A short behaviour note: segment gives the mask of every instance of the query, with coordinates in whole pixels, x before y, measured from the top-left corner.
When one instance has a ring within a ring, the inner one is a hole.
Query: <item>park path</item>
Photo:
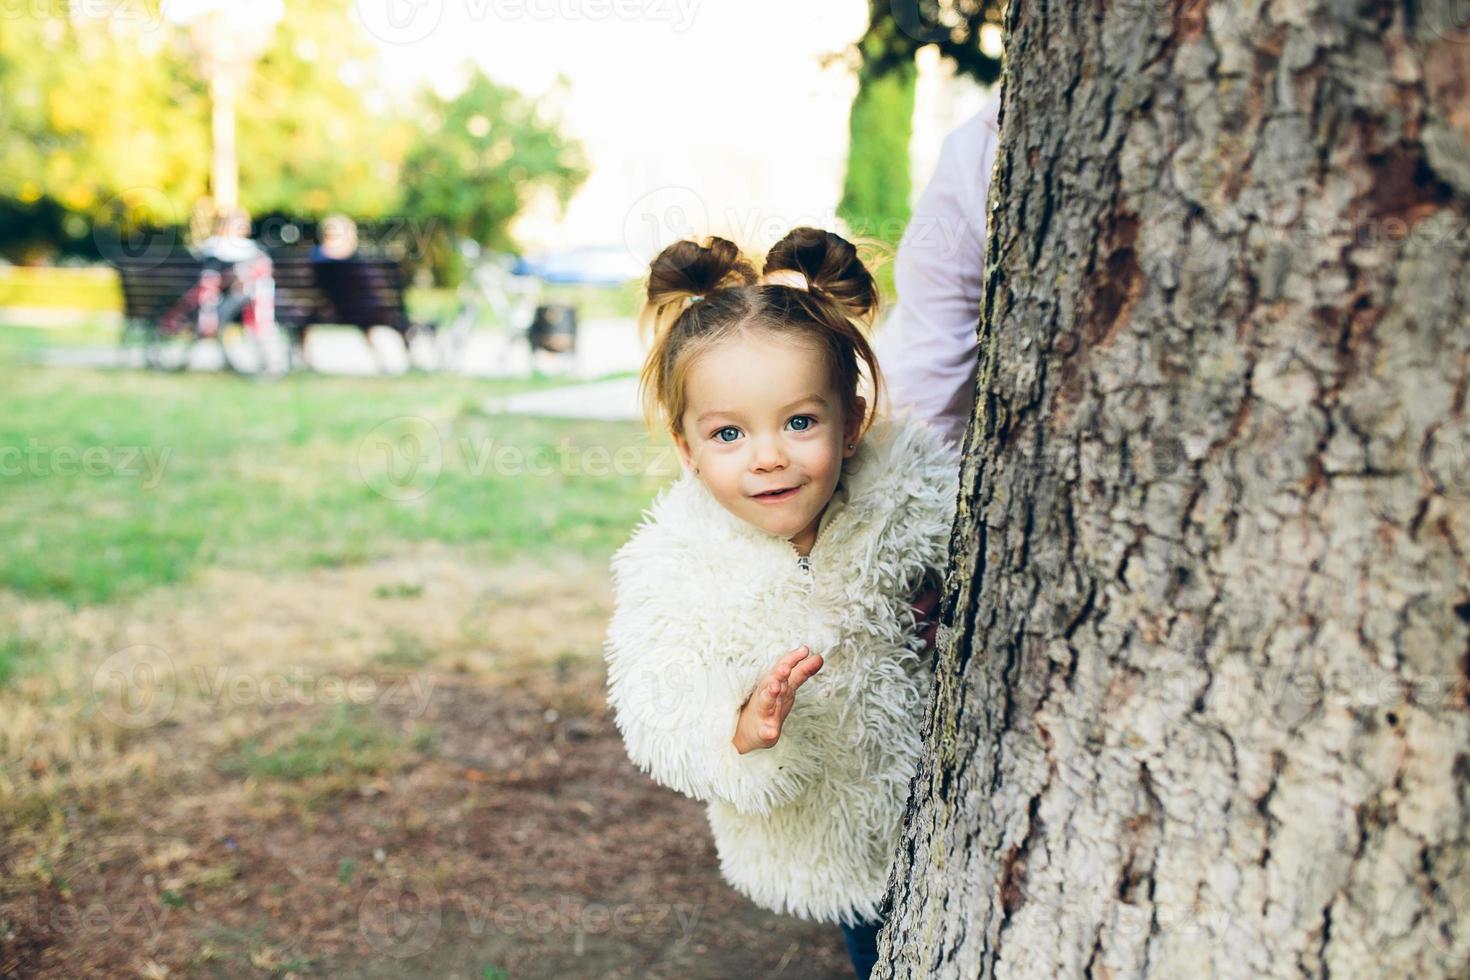
[[[474,377],[526,377],[534,367],[544,374],[565,379],[566,383],[546,390],[488,398],[484,407],[487,412],[605,420],[641,420],[635,377],[604,379],[607,374],[639,371],[645,351],[637,339],[635,322],[630,319],[591,320],[580,329],[578,351],[566,356],[539,354],[534,363],[526,349],[503,350],[494,334],[481,333],[467,349],[462,375]],[[342,328],[320,328],[309,339],[313,371],[327,375],[368,376],[381,371],[358,330]],[[58,346],[43,349],[38,355],[39,363],[58,366],[135,369],[144,368],[139,351],[124,351],[114,346]],[[216,347],[200,345],[190,369],[205,371],[223,371],[223,362]]]
[[[626,317],[589,318],[579,324],[577,350],[566,355],[538,352],[534,359],[525,343],[510,343],[494,330],[480,330],[471,335],[458,373],[473,377],[527,377],[534,368],[545,374],[579,380],[640,369],[645,348],[637,336],[636,320]],[[378,359],[358,328],[322,326],[308,332],[308,356],[316,372],[332,375],[370,375],[407,368],[401,348],[389,330],[376,330],[372,337],[383,360]],[[42,351],[41,363],[70,366],[143,368],[140,350],[122,350],[115,345],[57,346]],[[192,370],[217,371],[225,368],[217,347],[203,342],[193,353]]]

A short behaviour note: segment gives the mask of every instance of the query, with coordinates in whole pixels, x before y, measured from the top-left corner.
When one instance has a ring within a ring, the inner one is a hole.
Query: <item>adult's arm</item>
[[[894,274],[899,301],[876,338],[875,349],[896,409],[907,404],[956,448],[961,444],[973,406],[978,347],[977,328],[983,284],[986,206],[999,137],[996,121],[999,105],[998,91],[980,112],[946,136],[934,174],[920,196],[897,251]]]

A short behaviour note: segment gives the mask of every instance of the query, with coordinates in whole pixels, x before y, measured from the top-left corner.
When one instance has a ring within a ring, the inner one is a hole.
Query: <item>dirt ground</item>
[[[701,804],[656,785],[629,763],[605,707],[600,643],[609,603],[605,566],[584,562],[499,567],[432,544],[386,562],[282,577],[214,569],[189,586],[157,590],[137,601],[81,611],[0,595],[0,629],[47,653],[48,670],[16,678],[0,702],[0,976],[579,978],[851,977],[839,929],[766,913],[723,883]]]

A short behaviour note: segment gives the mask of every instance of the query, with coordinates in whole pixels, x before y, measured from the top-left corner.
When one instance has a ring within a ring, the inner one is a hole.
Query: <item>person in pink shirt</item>
[[[983,283],[987,201],[999,137],[999,90],[994,92],[984,108],[945,137],[937,166],[917,203],[899,245],[894,268],[897,302],[876,336],[875,348],[895,410],[907,404],[957,448],[961,447],[974,405],[978,347],[977,330]]]

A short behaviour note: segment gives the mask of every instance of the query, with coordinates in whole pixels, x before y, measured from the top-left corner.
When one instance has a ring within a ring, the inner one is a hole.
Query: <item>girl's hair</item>
[[[860,435],[881,415],[878,404],[884,385],[875,354],[859,325],[869,330],[881,304],[877,284],[852,243],[834,233],[810,227],[796,227],[772,247],[765,258],[761,277],[776,277],[763,283],[734,243],[719,237],[707,237],[703,244],[683,239],[667,247],[651,262],[639,332],[652,328],[654,337],[639,380],[644,417],[650,430],[662,423],[671,434],[679,432],[687,402],[686,382],[694,359],[717,344],[748,331],[761,330],[791,341],[807,343],[823,354],[833,389],[839,393],[847,419],[857,415],[861,363],[867,366],[875,395],[866,412]]]

